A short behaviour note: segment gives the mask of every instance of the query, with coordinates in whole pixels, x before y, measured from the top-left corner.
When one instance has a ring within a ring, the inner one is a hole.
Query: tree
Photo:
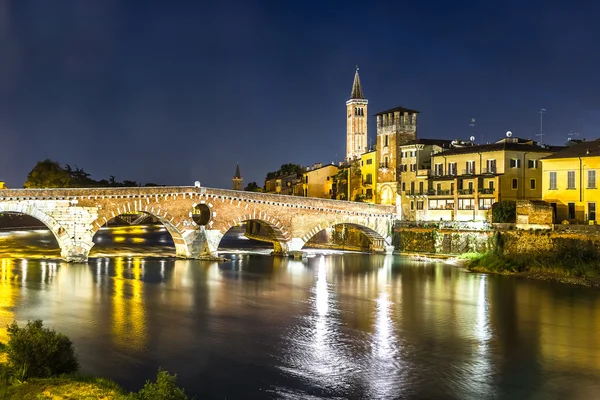
[[[70,186],[69,185],[71,177],[67,171],[62,168],[59,163],[48,159],[38,162],[30,172],[24,185],[25,188],[57,188]]]
[[[162,369],[159,369],[157,376],[156,382],[147,381],[142,389],[131,396],[135,399],[142,400],[187,400],[188,398],[182,388],[178,387],[176,383],[177,375],[175,374],[170,374],[166,371]]]
[[[262,188],[258,186],[256,182],[254,181],[249,183],[248,184],[244,189],[245,191],[256,192],[262,192]]]
[[[512,223],[516,222],[516,202],[512,200],[503,200],[492,205],[492,223]]]
[[[43,378],[68,373],[76,372],[79,366],[74,351],[72,343],[69,338],[64,335],[43,327],[43,322],[39,320],[29,321],[25,327],[21,328],[14,321],[7,329],[9,338],[6,348],[8,362],[13,371],[19,371],[23,378],[31,378],[36,377]]]

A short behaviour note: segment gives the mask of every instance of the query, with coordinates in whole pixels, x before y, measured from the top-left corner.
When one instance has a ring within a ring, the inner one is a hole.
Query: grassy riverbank
[[[23,383],[8,386],[0,385],[0,399],[13,399],[17,400],[36,399],[111,399],[118,400],[133,399],[133,397],[127,392],[115,383],[109,380],[98,378],[86,377],[73,375],[41,379],[30,379]]]
[[[600,259],[584,252],[566,251],[568,252],[522,255],[505,255],[494,252],[489,252],[483,254],[471,253],[459,257],[465,260],[465,265],[468,270],[473,272],[490,273],[506,275],[515,275],[533,279],[543,280],[592,287],[600,287]]]

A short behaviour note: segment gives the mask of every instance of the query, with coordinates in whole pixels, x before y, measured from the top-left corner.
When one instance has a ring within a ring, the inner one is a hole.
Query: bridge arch
[[[269,238],[263,235],[254,237],[254,239],[262,240],[267,239],[273,243],[274,251],[275,254],[285,254],[288,250],[287,244],[291,238],[288,227],[277,218],[261,212],[259,216],[255,213],[245,214],[231,220],[220,231],[223,236],[234,227],[250,222],[255,222],[266,228],[269,235]]]
[[[357,229],[366,237],[369,242],[370,251],[388,251],[392,245],[391,237],[389,234],[389,229],[388,225],[377,219],[372,219],[368,218],[364,220],[360,218],[341,218],[326,220],[314,226],[301,237],[302,247],[321,231],[341,225],[349,226]]]
[[[186,255],[189,253],[186,240],[183,232],[178,229],[172,222],[175,218],[167,212],[163,212],[160,214],[133,206],[133,208],[130,203],[123,207],[118,207],[113,210],[108,210],[104,212],[92,223],[91,236],[93,238],[99,230],[111,220],[122,215],[132,213],[136,213],[148,215],[156,219],[164,226],[174,242],[176,255]]]
[[[58,243],[61,253],[61,257],[64,257],[68,251],[70,238],[68,236],[66,229],[51,216],[41,211],[32,205],[29,204],[23,205],[16,203],[0,203],[0,213],[11,213],[24,214],[32,217],[43,223],[52,233]]]

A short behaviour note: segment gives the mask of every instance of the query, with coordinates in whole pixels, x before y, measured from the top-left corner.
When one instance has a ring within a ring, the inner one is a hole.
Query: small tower
[[[242,185],[242,178],[240,173],[239,164],[237,164],[236,167],[236,171],[235,175],[232,180],[233,180],[233,190],[237,190],[241,191],[243,190]]]
[[[367,108],[368,100],[364,99],[363,91],[361,86],[358,66],[356,70],[350,99],[346,102],[347,110],[347,137],[346,160],[350,160],[360,158],[360,155],[368,151],[367,136]]]

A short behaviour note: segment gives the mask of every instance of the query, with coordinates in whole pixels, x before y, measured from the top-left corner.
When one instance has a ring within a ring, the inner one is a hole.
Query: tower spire
[[[240,172],[239,163],[237,163],[236,166],[236,171],[235,175],[232,180],[233,182],[233,190],[243,190],[242,187],[242,178]]]
[[[236,178],[240,179],[241,177],[239,165],[239,163],[236,164],[236,169],[235,178]]]
[[[359,69],[357,65],[351,94],[351,99],[364,99],[364,98],[360,81],[359,73]]]

